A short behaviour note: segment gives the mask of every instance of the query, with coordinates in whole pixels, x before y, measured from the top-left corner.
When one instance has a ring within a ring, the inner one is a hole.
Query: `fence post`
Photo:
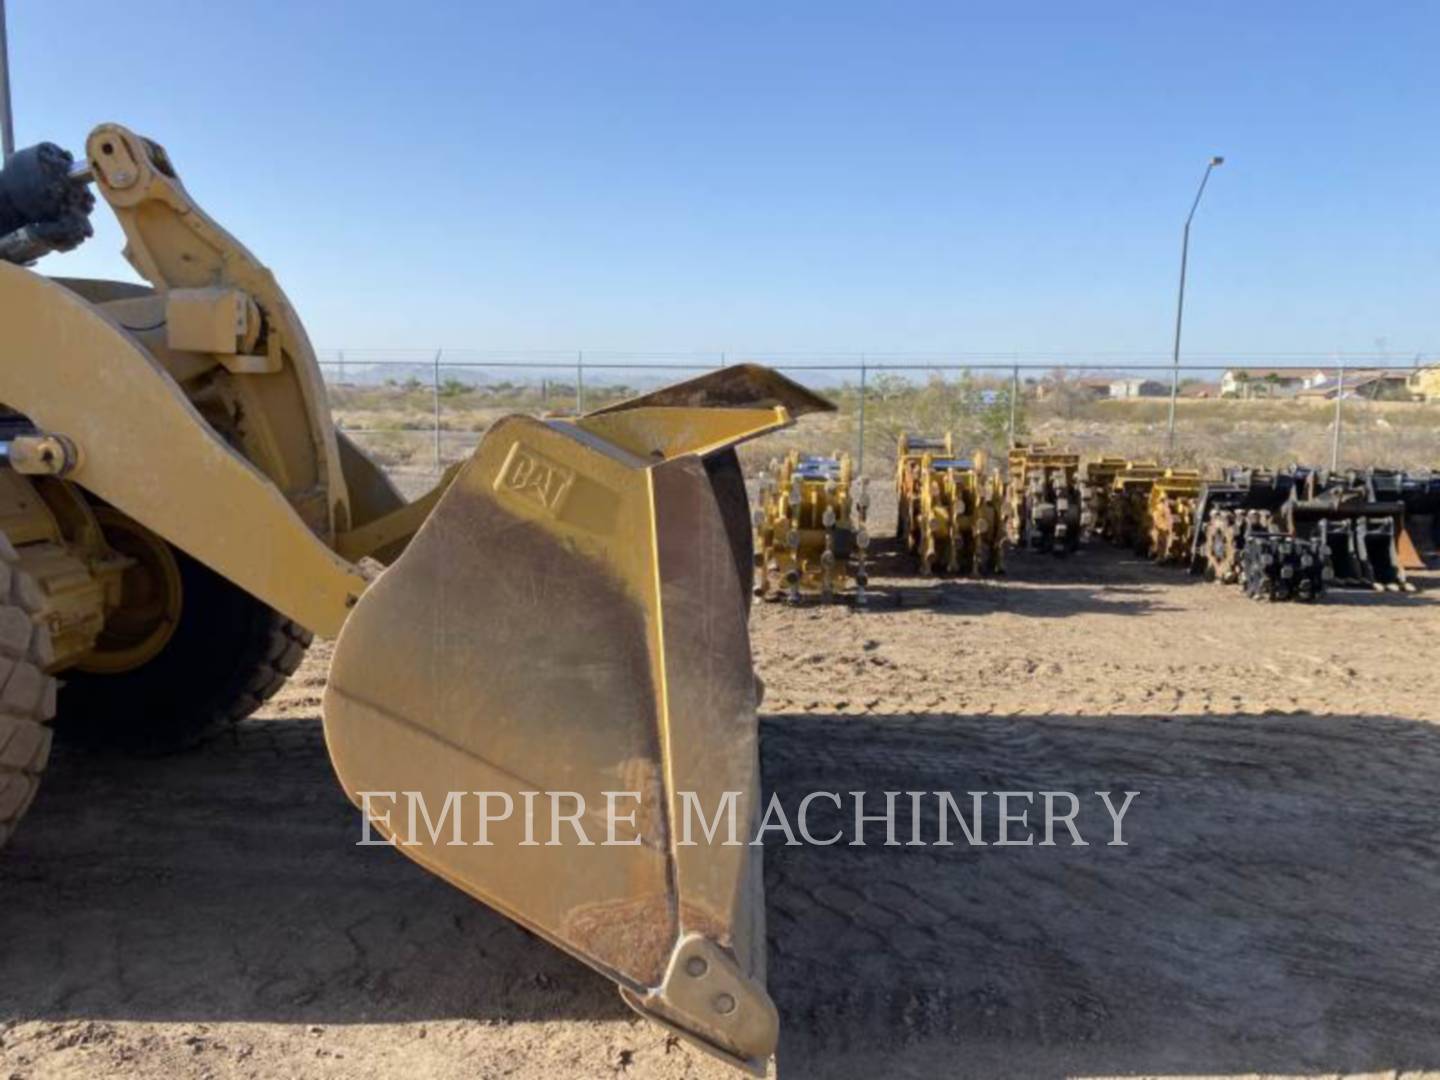
[[[575,407],[577,415],[582,415],[584,410],[583,405],[583,350],[577,351],[576,374],[576,392]]]
[[[1338,471],[1341,448],[1341,433],[1343,417],[1343,399],[1345,387],[1345,360],[1337,355],[1338,367],[1338,377],[1333,431],[1332,436],[1331,471]]]
[[[1178,393],[1179,371],[1178,362],[1172,367],[1167,432],[1167,456],[1172,459],[1175,452],[1176,432],[1176,417]]]
[[[864,476],[865,432],[865,422],[867,383],[867,368],[864,354],[861,355],[858,412],[858,443],[856,476]]]
[[[1016,436],[1017,404],[1019,392],[1019,367],[1017,363],[1012,369],[1012,379],[1009,398],[1008,442],[1011,447],[1016,444]]]
[[[437,349],[434,357],[432,386],[433,392],[434,457],[434,468],[437,475],[441,470],[441,422],[440,381],[440,365],[443,349]]]
[[[720,367],[724,369],[727,365],[727,355],[724,351],[720,355]]]

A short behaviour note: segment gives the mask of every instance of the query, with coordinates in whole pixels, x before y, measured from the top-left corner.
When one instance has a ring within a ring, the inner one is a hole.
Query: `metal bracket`
[[[642,996],[622,987],[621,995],[636,1011],[755,1075],[765,1075],[765,1063],[773,1054],[778,1040],[779,1020],[775,1006],[760,985],[745,976],[728,953],[702,934],[693,933],[682,936],[673,950],[661,987]]]

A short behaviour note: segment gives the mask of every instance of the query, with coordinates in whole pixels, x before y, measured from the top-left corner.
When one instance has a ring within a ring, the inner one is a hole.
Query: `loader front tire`
[[[76,669],[63,674],[54,729],[61,741],[93,749],[152,755],[183,751],[250,715],[277,692],[299,666],[312,634],[184,553],[170,547],[181,589],[178,618],[162,648],[139,666],[120,671]]]
[[[56,679],[43,671],[51,652],[48,630],[34,619],[38,592],[30,578],[18,569],[16,553],[4,535],[0,533],[0,848],[4,845],[35,797],[40,777],[49,757],[52,733],[48,724],[56,710]]]

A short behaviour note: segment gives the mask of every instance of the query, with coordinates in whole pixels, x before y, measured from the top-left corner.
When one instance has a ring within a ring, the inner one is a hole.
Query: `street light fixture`
[[[1215,155],[1209,159],[1195,198],[1185,221],[1182,238],[1182,250],[1172,363],[1173,367],[1168,423],[1168,452],[1173,455],[1175,443],[1176,404],[1178,395],[1180,347],[1190,227],[1212,170],[1224,164],[1224,156]]]

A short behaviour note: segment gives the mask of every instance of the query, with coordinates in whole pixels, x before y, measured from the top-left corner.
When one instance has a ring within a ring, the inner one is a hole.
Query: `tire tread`
[[[57,680],[43,670],[53,656],[48,629],[35,618],[44,599],[37,583],[19,568],[17,551],[0,533],[0,580],[7,586],[0,600],[0,846],[4,845],[33,801],[50,754],[52,734],[49,724],[55,713]]]

